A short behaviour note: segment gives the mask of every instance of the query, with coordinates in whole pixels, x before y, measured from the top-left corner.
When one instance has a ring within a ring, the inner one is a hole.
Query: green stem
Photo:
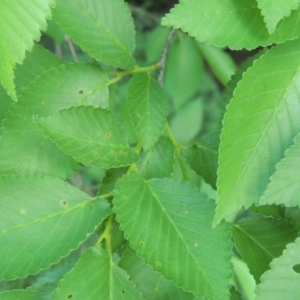
[[[184,180],[189,181],[189,176],[186,169],[181,153],[181,147],[178,143],[172,132],[168,123],[166,123],[165,128],[166,131],[169,137],[172,142],[175,149],[175,153],[180,166],[183,177]]]
[[[137,167],[136,163],[132,163],[129,167],[126,173],[127,174],[129,174],[137,171]],[[142,149],[142,145],[140,141],[139,140],[135,148],[135,152],[138,154],[140,154],[140,153]]]
[[[160,68],[160,64],[158,63],[155,64],[150,66],[143,67],[137,66],[133,69],[132,70],[120,71],[110,71],[106,73],[109,74],[115,75],[118,77],[122,77],[135,74],[136,73],[146,72],[150,72]]]
[[[111,226],[113,222],[115,216],[113,212],[109,217],[106,223],[105,229],[104,230],[98,240],[96,244],[97,245],[99,246],[102,243],[103,239],[109,239],[110,242],[110,234]],[[108,252],[111,254],[111,243],[107,244],[106,244]]]

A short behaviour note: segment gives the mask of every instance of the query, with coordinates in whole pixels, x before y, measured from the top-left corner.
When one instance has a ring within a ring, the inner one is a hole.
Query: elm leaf
[[[116,118],[110,111],[101,108],[87,107],[82,106],[64,110],[58,114],[36,119],[38,124],[43,133],[55,143],[66,153],[74,157],[75,160],[90,166],[108,168],[125,166],[137,161],[138,156],[134,149],[130,148],[124,135],[121,127],[118,123]]]
[[[124,230],[125,238],[129,240],[131,247],[149,264],[157,271],[177,285],[201,297],[212,299],[229,299],[229,279],[231,275],[231,266],[230,262],[231,252],[231,246],[229,228],[225,222],[212,230],[212,223],[214,212],[214,203],[204,195],[201,195],[192,183],[170,179],[152,179],[147,181],[136,174],[131,174],[118,181],[114,194],[114,210],[121,229]]]
[[[106,200],[97,198],[92,199],[86,194],[59,179],[47,177],[27,176],[0,176],[0,207],[0,242],[1,246],[0,253],[0,279],[14,279],[18,277],[25,277],[31,274],[35,274],[55,263],[75,249],[87,238],[110,212],[110,207]]]

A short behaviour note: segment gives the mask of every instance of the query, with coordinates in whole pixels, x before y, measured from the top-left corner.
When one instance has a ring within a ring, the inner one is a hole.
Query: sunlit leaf
[[[17,99],[14,83],[13,81],[14,77],[13,70],[16,63],[22,63],[25,56],[25,51],[30,51],[33,46],[34,40],[39,40],[41,33],[39,31],[46,28],[46,19],[51,18],[51,9],[55,4],[55,0],[26,0],[25,2],[20,0],[16,0],[12,1],[0,1],[0,33],[0,80],[10,96],[15,100]]]
[[[191,36],[196,38],[200,42],[204,42],[209,45],[214,45],[220,47],[227,46],[232,49],[238,50],[243,48],[250,49],[256,48],[259,46],[266,46],[275,43],[281,43],[285,41],[297,38],[300,34],[300,10],[293,11],[290,17],[281,21],[278,25],[278,29],[274,33],[270,35],[255,1],[245,0],[220,0],[216,1],[206,0],[181,0],[162,20],[162,25],[179,28],[186,32]]]
[[[134,68],[135,61],[131,54],[135,46],[135,33],[133,21],[128,5],[122,0],[67,0],[57,0],[57,4],[53,12],[55,20],[61,27],[73,40],[77,44],[90,55],[98,60],[107,64],[122,68]]]
[[[56,69],[52,69],[41,76],[34,82],[30,86],[23,94],[17,103],[13,105],[5,121],[0,137],[0,173],[7,173],[30,174],[30,173],[51,175],[65,178],[73,173],[77,166],[73,159],[65,154],[46,138],[34,122],[33,116],[41,116],[55,113],[62,109],[68,108],[75,105],[91,105],[105,107],[107,106],[108,91],[106,85],[107,81],[107,77],[99,67],[88,64],[69,64]]]
[[[193,184],[185,182],[181,182],[171,179],[152,179],[147,181],[134,174],[126,177],[118,182],[114,194],[114,209],[116,217],[125,233],[125,237],[129,240],[132,247],[157,271],[163,274],[166,278],[171,280],[177,285],[198,295],[212,299],[227,299],[229,295],[229,279],[231,271],[230,259],[231,253],[231,246],[228,227],[224,222],[213,230],[211,226],[214,213],[214,203],[205,196],[200,194]]]
[[[93,247],[84,252],[81,258],[72,270],[59,282],[58,287],[54,292],[52,298],[53,300],[70,299],[110,299],[123,300],[132,299],[136,300],[143,299],[139,292],[138,292],[126,273],[126,272],[113,263],[107,252],[101,249],[102,248]],[[83,276],[85,274],[88,276]]]
[[[162,132],[166,121],[168,110],[167,98],[163,90],[155,80],[151,78],[149,74],[143,73],[139,73],[134,75],[129,84],[128,93],[128,101],[129,109],[132,121],[145,150],[149,150],[158,139]]]
[[[292,10],[294,10],[298,9],[300,0],[284,0],[286,1],[278,0],[257,0],[258,4],[258,8],[261,9],[261,13],[263,17],[269,32],[271,34],[274,32],[279,21],[285,17],[289,17],[291,13]]]
[[[234,92],[223,121],[223,128],[221,136],[218,177],[218,197],[216,214],[214,224],[218,223],[221,219],[236,211],[243,206],[247,208],[254,203],[257,204],[268,184],[270,175],[275,171],[275,166],[283,156],[286,149],[292,145],[294,136],[300,131],[299,115],[300,111],[300,103],[298,99],[299,88],[300,40],[295,40],[277,46],[262,55],[245,73]]]
[[[235,244],[239,253],[247,264],[256,281],[260,283],[260,277],[265,271],[269,269],[269,264],[273,258],[280,256],[285,248],[286,244],[294,241],[298,234],[294,227],[287,222],[273,219],[260,217],[260,218],[243,219],[236,224],[233,228],[233,235],[235,240]]]
[[[258,300],[264,300],[268,299],[277,300],[287,299],[292,300],[298,300],[300,297],[299,283],[300,249],[300,238],[297,238],[295,243],[289,244],[284,252],[282,256],[273,260],[270,265],[271,269],[264,274],[261,279],[261,284],[257,286],[256,292],[258,296],[255,298]]]
[[[95,229],[110,212],[109,204],[103,199],[92,199],[86,194],[66,183],[58,179],[44,177],[2,176],[0,180],[0,193],[1,197],[0,204],[0,242],[2,246],[0,250],[0,279],[13,279],[17,277],[24,277],[30,274],[34,274],[58,261],[72,250],[77,248]]]

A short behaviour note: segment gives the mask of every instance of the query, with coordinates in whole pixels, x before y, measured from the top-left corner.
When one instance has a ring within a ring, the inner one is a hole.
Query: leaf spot
[[[45,101],[43,99],[42,104],[43,105],[45,105]]]
[[[141,240],[139,244],[141,245],[139,246],[144,246],[144,242],[142,241]]]
[[[126,152],[122,151],[120,154],[123,156],[126,156]]]
[[[293,271],[299,274],[300,274],[300,263],[299,263],[297,264],[296,264],[292,267]]]
[[[125,290],[120,291],[124,294],[125,294]]]
[[[69,294],[67,297],[67,299],[72,299],[73,298],[73,294]]]
[[[159,268],[160,267],[162,266],[162,263],[159,261],[157,261],[156,264]]]
[[[21,209],[20,214],[22,215],[26,215],[26,210],[25,209]]]
[[[111,139],[111,132],[107,132],[105,135],[105,137],[109,139],[110,137]]]
[[[188,213],[188,211],[183,212],[187,215]]]
[[[198,247],[198,244],[196,243],[194,243],[194,247]]]
[[[116,152],[114,151],[113,150],[111,154],[114,158],[116,156]]]
[[[137,120],[138,119],[142,118],[141,117],[141,116],[138,112],[136,115]]]
[[[63,200],[61,200],[60,203],[61,206],[66,207],[67,205],[67,201]]]
[[[85,92],[83,90],[79,90],[79,92],[77,92],[81,95]]]
[[[99,153],[95,152],[94,155],[94,157],[99,158],[100,157]]]

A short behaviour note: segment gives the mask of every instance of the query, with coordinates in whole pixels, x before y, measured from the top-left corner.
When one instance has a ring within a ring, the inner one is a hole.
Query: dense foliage
[[[0,2],[0,121],[0,299],[119,299],[264,299],[299,299],[300,265],[300,201],[298,197],[300,192],[300,9],[298,0],[183,0],[167,13],[154,13],[147,11],[147,5],[139,6],[119,0],[13,0]],[[237,68],[227,50],[258,49]]]

